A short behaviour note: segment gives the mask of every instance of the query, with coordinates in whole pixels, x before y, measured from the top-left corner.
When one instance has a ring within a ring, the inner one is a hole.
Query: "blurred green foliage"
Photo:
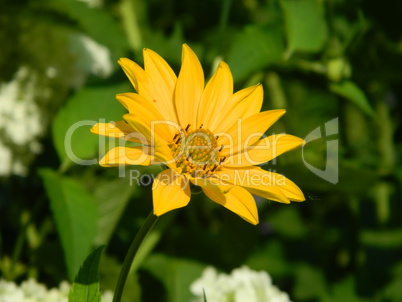
[[[90,121],[74,132],[72,150],[76,156],[84,160],[103,154],[114,141],[101,142],[88,129],[100,119],[119,120],[124,110],[112,95],[133,90],[115,62],[119,57],[126,56],[142,64],[142,47],[151,48],[167,60],[175,70],[179,71],[182,43],[187,42],[199,56],[207,75],[211,74],[218,58],[227,61],[233,73],[236,90],[261,81],[264,85],[264,109],[287,108],[287,113],[269,132],[284,132],[303,137],[332,119],[339,118],[339,133],[310,142],[302,149],[285,154],[265,167],[283,173],[301,187],[308,199],[302,204],[284,205],[257,199],[261,223],[255,228],[233,214],[207,200],[202,194],[194,194],[188,207],[163,215],[143,246],[130,278],[125,295],[126,301],[159,301],[184,302],[190,299],[189,285],[209,263],[226,272],[245,263],[255,270],[267,270],[280,288],[288,292],[293,301],[402,301],[402,189],[401,99],[402,33],[400,29],[401,2],[392,0],[382,3],[372,0],[209,0],[203,1],[119,0],[91,1],[92,5],[74,0],[0,0],[0,84],[9,82],[22,65],[36,72],[41,87],[49,90],[45,97],[34,99],[43,114],[42,154],[32,157],[28,174],[24,176],[0,175],[0,277],[19,281],[32,276],[51,286],[65,279],[72,280],[89,251],[101,244],[107,244],[101,262],[101,289],[113,289],[121,262],[133,237],[152,208],[150,178],[145,175],[156,175],[162,167],[135,168],[142,176],[143,185],[130,181],[131,166],[123,170],[77,165],[69,160],[64,147],[65,134],[75,122]],[[335,140],[339,145],[339,182],[333,184],[319,177],[307,168],[302,159],[324,171],[328,140]],[[93,72],[97,59],[85,45],[86,38],[108,48],[112,69],[107,73]],[[12,144],[14,154],[28,151]],[[7,141],[1,127],[0,140]],[[58,72],[51,76],[50,67]]]

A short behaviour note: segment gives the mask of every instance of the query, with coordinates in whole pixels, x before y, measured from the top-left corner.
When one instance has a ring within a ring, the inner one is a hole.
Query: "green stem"
[[[159,216],[155,216],[151,211],[145,222],[135,237],[127,253],[124,261],[122,267],[118,280],[115,291],[114,295],[113,302],[120,302],[128,275],[130,271],[131,266],[135,256],[141,244],[157,220]]]

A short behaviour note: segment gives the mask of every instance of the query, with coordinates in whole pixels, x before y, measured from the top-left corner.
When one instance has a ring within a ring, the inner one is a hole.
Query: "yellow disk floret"
[[[188,131],[189,126],[185,129],[176,134],[170,145],[171,150],[177,166],[181,173],[187,173],[193,177],[208,177],[216,170],[223,161],[220,155],[221,148],[218,148],[217,139],[210,130],[201,128],[194,130]]]

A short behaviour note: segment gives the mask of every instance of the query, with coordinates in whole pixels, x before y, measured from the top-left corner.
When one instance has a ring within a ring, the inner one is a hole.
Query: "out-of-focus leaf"
[[[361,232],[361,241],[365,244],[371,246],[382,248],[400,248],[402,245],[402,229],[394,229],[390,230],[365,230]]]
[[[272,224],[274,231],[284,236],[291,238],[301,238],[307,234],[307,229],[305,225],[301,219],[297,207],[287,207],[286,208],[282,208],[270,215],[268,219],[268,223]]]
[[[182,26],[178,23],[176,23],[170,36],[166,36],[164,33],[155,31],[152,35],[148,35],[144,37],[145,41],[144,42],[147,48],[149,48],[156,52],[166,60],[172,67],[180,65],[181,59],[182,44],[185,42],[183,35],[183,31]],[[192,49],[198,54],[197,49],[195,49],[193,45],[191,45]]]
[[[121,84],[104,87],[97,87],[85,88],[71,97],[66,105],[58,113],[54,120],[52,127],[53,140],[58,154],[62,161],[71,160],[77,163],[87,159],[93,159],[97,153],[100,142],[103,137],[98,136],[90,132],[90,128],[96,123],[101,121],[106,122],[117,120],[121,120],[121,117],[124,112],[124,107],[119,104],[115,99],[115,94],[129,91],[131,90],[128,84]]]
[[[345,98],[353,103],[369,116],[373,116],[374,112],[370,104],[363,91],[354,83],[350,81],[343,81],[339,83],[334,83],[330,84],[330,90],[339,95]]]
[[[294,294],[295,300],[299,300],[316,299],[326,295],[327,290],[323,272],[318,269],[305,264],[301,264],[297,266],[295,271],[296,283],[294,290]]]
[[[92,244],[96,233],[97,209],[93,197],[83,188],[82,184],[75,180],[65,177],[60,176],[50,169],[42,169],[40,173],[45,185],[46,191],[49,198],[56,225],[61,241],[65,256],[69,278],[72,280],[77,272],[79,267],[87,255]]]
[[[173,258],[160,254],[154,254],[148,258],[142,267],[147,270],[163,283],[168,293],[168,301],[175,302],[189,302],[193,297],[190,291],[190,284],[195,280],[200,277],[205,266],[203,264],[193,261],[183,259]]]
[[[262,69],[272,64],[277,63],[282,59],[282,55],[284,50],[282,33],[278,27],[261,27],[253,25],[251,26],[247,26],[235,39],[229,53],[227,61],[232,71],[235,82],[243,79],[251,73]]]
[[[280,277],[285,275],[289,272],[291,268],[291,264],[285,258],[285,252],[283,247],[279,241],[270,239],[268,243],[257,250],[249,257],[245,263],[247,265],[251,268],[255,270],[263,270],[268,271],[273,278]]]
[[[288,44],[288,50],[291,51],[317,52],[321,50],[327,39],[327,26],[325,21],[324,4],[322,1],[316,0],[281,0],[280,2],[284,13],[286,32]]]
[[[113,18],[111,14],[106,11],[99,8],[91,8],[86,3],[78,1],[62,0],[52,0],[47,3],[48,7],[60,13],[68,15],[72,20],[76,21],[81,29],[99,43],[109,48],[112,53],[112,61],[115,61],[123,55],[128,46],[125,36],[117,20]]]
[[[101,293],[99,289],[99,265],[101,256],[104,246],[100,246],[88,255],[79,271],[69,292],[69,302],[101,302]]]
[[[321,301],[326,302],[336,302],[340,301],[345,302],[353,302],[360,301],[360,300],[355,291],[355,281],[353,277],[348,277],[333,285],[326,298]]]
[[[393,280],[386,286],[384,291],[383,294],[383,300],[380,301],[402,301],[402,278],[398,278],[398,279]]]
[[[97,225],[97,234],[95,240],[95,245],[103,244],[107,244],[130,198],[135,190],[135,186],[131,185],[129,179],[120,177],[114,180],[104,180],[97,183],[94,194],[96,203],[97,203],[99,212],[99,217]]]

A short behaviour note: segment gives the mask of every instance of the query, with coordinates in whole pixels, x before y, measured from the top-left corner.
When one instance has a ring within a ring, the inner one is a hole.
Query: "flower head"
[[[135,147],[116,147],[109,151],[99,162],[103,166],[165,164],[168,168],[160,173],[155,179],[152,187],[153,193],[154,214],[159,216],[171,210],[186,206],[191,196],[190,183],[201,187],[204,193],[213,201],[227,208],[252,224],[258,224],[258,212],[252,194],[283,203],[305,200],[303,194],[295,184],[280,174],[266,171],[255,166],[266,162],[285,152],[300,147],[304,142],[301,138],[283,134],[261,138],[267,129],[284,114],[286,110],[272,110],[260,112],[263,100],[263,90],[260,84],[233,93],[233,80],[228,64],[221,62],[214,74],[205,86],[203,70],[197,56],[185,43],[183,48],[181,69],[178,78],[163,58],[151,50],[144,49],[144,69],[131,60],[123,58],[118,61],[137,92],[118,94],[117,98],[128,111],[123,117],[122,121],[96,124],[91,130],[95,134],[124,139],[142,144]]]

